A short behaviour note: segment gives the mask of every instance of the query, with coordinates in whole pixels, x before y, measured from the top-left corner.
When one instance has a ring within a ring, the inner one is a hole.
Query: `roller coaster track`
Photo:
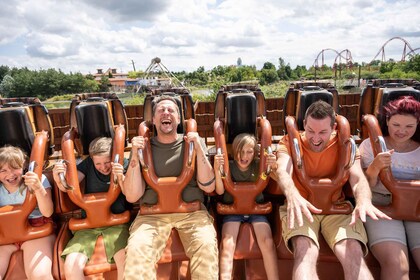
[[[409,42],[404,39],[405,38],[397,37],[393,37],[384,43],[378,52],[375,56],[371,61],[371,63],[376,60],[377,60],[378,56],[381,55],[381,61],[384,62],[386,61],[385,48],[388,43],[394,40],[399,40],[403,42],[404,44],[403,51],[401,59],[401,61],[405,61],[407,57],[407,55],[411,55],[416,54],[415,51],[416,50],[420,49],[419,48],[413,49],[409,43]]]
[[[334,49],[328,48],[326,48],[319,52],[314,62],[314,67],[319,69],[321,67],[326,64],[325,63],[325,52],[329,51],[329,52],[333,51],[336,55],[334,61],[334,67],[335,67],[342,64],[342,59],[344,59],[347,66],[347,67],[351,67],[353,65],[353,61],[352,56],[350,50],[346,49],[345,49],[340,52]],[[319,60],[321,57],[321,64],[319,64]]]

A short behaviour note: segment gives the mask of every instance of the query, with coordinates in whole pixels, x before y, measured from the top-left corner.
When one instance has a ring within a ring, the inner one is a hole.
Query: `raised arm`
[[[127,201],[133,203],[137,201],[144,194],[145,188],[145,183],[142,175],[140,166],[139,162],[138,153],[139,149],[144,149],[145,145],[145,138],[141,136],[135,136],[132,140],[132,147],[130,160],[128,168],[122,186],[122,192],[126,197]]]
[[[194,146],[196,153],[196,161],[197,181],[199,188],[208,193],[214,192],[215,188],[215,176],[213,168],[207,156],[203,146],[201,144],[200,138],[197,132],[188,132],[185,137],[187,142],[194,142]]]
[[[67,192],[68,191],[62,183],[60,179],[60,175],[58,174],[62,173],[64,175],[64,179],[65,177],[67,167],[65,163],[61,161],[59,161],[55,163],[53,169],[53,177],[54,181],[59,189],[59,190],[63,192]],[[78,171],[77,170],[78,177],[78,181],[80,182],[84,179],[85,175],[82,172]]]
[[[50,217],[53,213],[54,209],[51,192],[51,188],[44,188],[44,187],[39,179],[38,175],[34,172],[28,171],[24,176],[24,184],[28,187],[28,191],[33,191],[35,195],[37,200],[37,204],[42,215],[46,217]],[[48,180],[44,177],[43,178],[44,180]]]
[[[214,162],[215,182],[215,189],[217,194],[221,195],[223,194],[225,190],[224,185],[222,179],[222,175],[220,171],[220,167],[224,165],[224,158],[223,154],[216,154],[214,158]]]
[[[379,174],[381,170],[385,168],[390,167],[391,163],[391,156],[394,150],[378,153],[371,163],[365,171],[365,174],[370,186],[372,187],[376,185],[377,183]]]

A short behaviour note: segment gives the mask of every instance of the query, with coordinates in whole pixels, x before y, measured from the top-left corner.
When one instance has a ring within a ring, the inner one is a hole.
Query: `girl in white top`
[[[0,148],[0,206],[15,204],[21,204],[24,202],[28,188],[34,192],[37,202],[37,206],[29,217],[29,223],[34,226],[49,222],[47,218],[51,216],[54,209],[51,194],[51,185],[43,174],[40,182],[37,174],[29,171],[23,175],[24,167],[27,162],[27,157],[21,149],[10,146]],[[19,243],[0,245],[0,280],[4,278],[8,267],[10,258],[13,253],[19,249],[23,249],[24,267],[26,275],[29,280],[36,279],[53,279],[52,274],[52,260],[55,235],[53,234],[45,237],[34,239]]]
[[[369,138],[364,140],[359,147],[362,160],[362,166],[372,189],[372,197],[374,205],[388,205],[391,201],[391,195],[378,178],[379,172],[384,168],[391,167],[393,175],[396,179],[415,180],[420,180],[420,144],[415,135],[419,125],[420,115],[420,103],[413,98],[406,96],[390,102],[384,107],[384,113],[386,117],[386,128],[383,133],[387,148],[387,151],[380,153],[374,158]],[[381,265],[381,279],[409,279],[409,268],[408,247],[419,269],[420,267],[420,222],[396,220],[373,220],[368,218],[365,224],[368,235],[370,249]]]

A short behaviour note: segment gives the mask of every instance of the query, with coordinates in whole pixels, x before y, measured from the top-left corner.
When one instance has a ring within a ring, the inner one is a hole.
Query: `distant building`
[[[144,78],[135,78],[137,79],[128,78],[128,73],[118,73],[116,68],[109,68],[104,72],[102,68],[97,69],[97,73],[93,74],[94,80],[100,83],[102,76],[108,77],[111,86],[110,90],[114,92],[127,92],[125,91],[134,92],[138,92],[141,86],[154,87],[167,87],[171,86],[173,78],[169,77],[147,76]]]
[[[129,80],[135,80],[133,79],[129,79],[128,77],[128,73],[118,73],[116,68],[109,68],[104,72],[101,68],[97,69],[97,73],[93,74],[94,77],[97,82],[100,83],[102,76],[106,76],[109,80],[111,85],[111,91],[117,92],[124,91],[125,91],[126,87],[126,81]]]

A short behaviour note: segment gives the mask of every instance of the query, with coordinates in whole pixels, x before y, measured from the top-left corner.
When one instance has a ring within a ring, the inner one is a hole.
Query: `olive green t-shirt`
[[[184,152],[185,142],[182,134],[178,134],[178,138],[175,142],[167,144],[158,142],[155,137],[151,138],[151,145],[153,162],[156,174],[159,177],[179,177],[184,166]],[[185,202],[191,202],[197,200],[204,202],[204,195],[202,190],[198,186],[196,180],[196,170],[191,180],[184,189],[182,193],[182,197]],[[140,203],[143,204],[154,205],[158,202],[157,194],[150,186],[146,186],[145,192],[141,199]],[[204,140],[200,137],[200,143],[206,154],[207,150]]]
[[[232,160],[229,161],[229,166],[232,179],[235,182],[254,182],[258,179],[259,173],[259,160],[253,160],[250,165],[247,171],[241,171],[237,165],[236,161]],[[233,198],[231,194],[226,191],[225,191],[223,195],[223,199],[222,199],[224,204],[232,204],[233,202]],[[260,193],[256,198],[256,203],[262,203],[264,202],[264,198],[262,193]]]

